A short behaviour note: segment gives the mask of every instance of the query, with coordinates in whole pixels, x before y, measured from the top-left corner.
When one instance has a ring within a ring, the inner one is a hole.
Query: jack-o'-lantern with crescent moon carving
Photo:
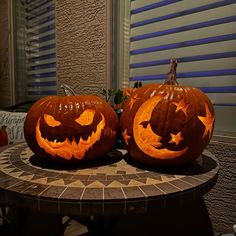
[[[129,99],[125,101],[124,110],[120,122],[123,139],[127,146],[128,152],[131,158],[144,164],[159,165],[184,165],[194,160],[201,154],[208,144],[212,136],[215,119],[213,105],[207,96],[197,88],[179,85],[176,80],[176,74],[177,60],[173,59],[171,61],[170,71],[164,84],[155,84],[144,86],[136,90]]]
[[[118,127],[118,119],[116,114],[110,105],[100,98],[96,96],[47,96],[37,101],[30,109],[27,114],[24,125],[24,134],[28,145],[35,154],[40,157],[57,162],[65,162],[69,163],[91,161],[103,156],[112,149],[116,141],[116,131]]]

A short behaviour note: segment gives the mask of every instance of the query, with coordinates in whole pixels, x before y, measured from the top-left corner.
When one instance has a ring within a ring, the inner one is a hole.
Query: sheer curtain
[[[35,100],[43,96],[56,94],[56,68],[55,45],[55,28],[54,5],[54,0],[16,0],[14,7],[14,27],[15,49],[15,84],[16,102],[23,102],[29,100]]]

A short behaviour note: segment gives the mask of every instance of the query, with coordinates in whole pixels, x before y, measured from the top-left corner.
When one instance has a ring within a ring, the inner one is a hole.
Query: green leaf
[[[124,96],[123,95],[123,91],[122,91],[119,89],[115,94],[114,98],[114,102],[115,104],[119,104],[123,102]]]

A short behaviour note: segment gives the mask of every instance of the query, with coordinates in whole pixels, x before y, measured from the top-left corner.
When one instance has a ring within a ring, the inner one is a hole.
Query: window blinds
[[[217,112],[220,110],[225,113],[235,117],[236,113],[236,0],[213,0],[209,1],[203,0],[164,0],[160,1],[154,0],[131,0],[130,56],[130,82],[141,81],[144,83],[161,83],[165,80],[169,67],[169,60],[173,57],[178,59],[177,78],[180,84],[197,87],[206,93],[215,106]],[[231,125],[235,122],[231,118]]]
[[[25,0],[24,4],[26,23],[26,47],[27,69],[27,93],[29,97],[38,99],[37,98],[42,96],[56,94],[56,70],[55,37],[55,28],[54,5],[54,0]]]

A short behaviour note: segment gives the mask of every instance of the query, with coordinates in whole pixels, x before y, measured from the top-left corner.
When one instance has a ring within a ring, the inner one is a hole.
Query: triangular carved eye
[[[48,126],[54,127],[62,125],[61,124],[61,122],[56,120],[55,119],[53,116],[46,114],[44,114],[44,120]]]
[[[95,111],[91,109],[86,109],[75,121],[79,124],[83,126],[90,125],[94,122],[93,121],[95,115]]]

